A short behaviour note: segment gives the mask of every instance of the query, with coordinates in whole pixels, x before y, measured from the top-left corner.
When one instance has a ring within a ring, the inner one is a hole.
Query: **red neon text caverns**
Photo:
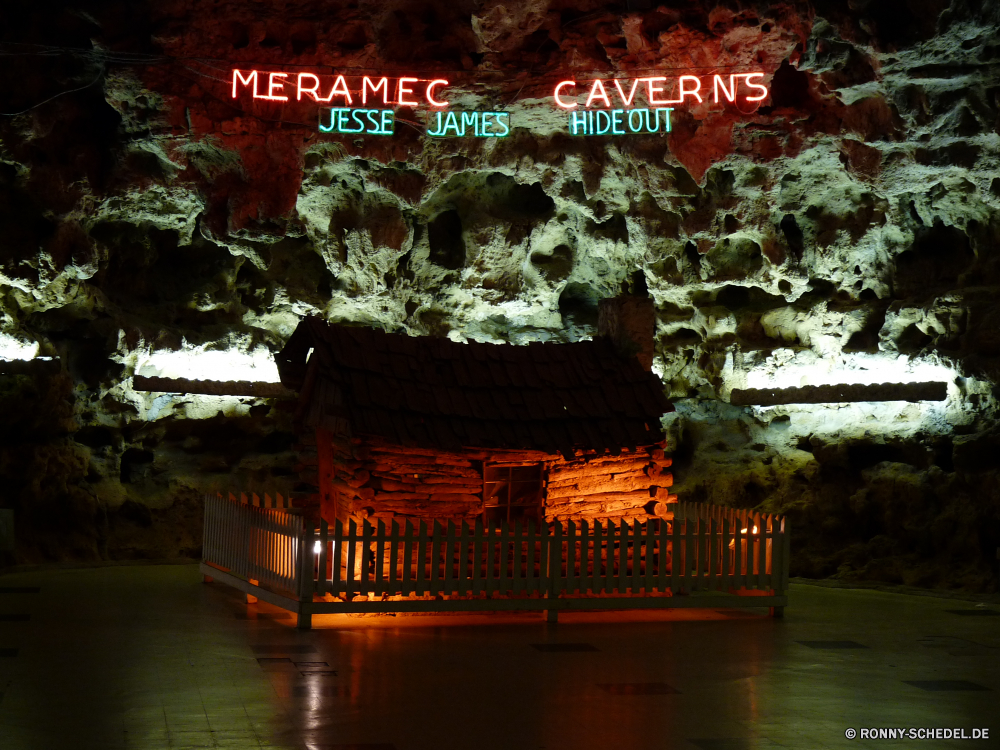
[[[700,77],[693,75],[683,75],[675,77],[656,76],[628,80],[614,79],[594,79],[589,83],[566,80],[560,82],[554,87],[553,96],[554,102],[560,107],[567,110],[579,107],[631,107],[638,96],[644,96],[650,107],[710,101],[717,103],[727,101],[733,103],[738,101],[759,102],[767,98],[769,91],[763,83],[765,73],[755,72]],[[581,99],[585,94],[587,98],[581,103]]]
[[[371,99],[372,105],[418,106],[427,105],[438,108],[448,106],[448,102],[443,99],[443,91],[450,83],[444,79],[431,80],[409,77],[391,79],[385,76],[374,78],[368,76],[352,79],[351,86],[343,75],[326,75],[322,77],[312,73],[290,73],[277,71],[245,70],[234,69],[232,80],[232,97],[237,99],[242,91],[250,93],[254,99],[280,102],[297,101],[311,101],[319,103],[335,103],[339,106],[350,107],[357,103],[366,107]]]

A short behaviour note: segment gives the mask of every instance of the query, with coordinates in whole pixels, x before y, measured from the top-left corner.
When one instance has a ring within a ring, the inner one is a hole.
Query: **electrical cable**
[[[0,116],[11,117],[22,115],[32,110],[56,99],[68,94],[84,90],[96,84],[105,74],[105,70],[103,68],[91,82],[80,87],[63,91],[59,93],[18,112],[8,113],[10,112],[0,112]]]
[[[252,60],[231,61],[219,58],[159,55],[150,55],[142,53],[118,53],[78,48],[31,45],[39,49],[44,49],[45,53],[3,53],[3,48],[12,43],[0,43],[0,55],[12,56],[19,55],[51,56],[60,53],[75,54],[104,62],[137,65],[161,65],[184,62],[205,64],[220,63],[224,66],[217,70],[229,70],[236,66],[263,67],[279,66],[271,62],[264,63]],[[432,75],[451,73],[462,75],[509,75],[511,71],[504,69],[469,70],[464,68],[450,68],[438,67],[415,70],[411,65],[403,68],[374,67],[347,65],[308,64],[287,62],[279,64],[281,68],[299,68],[311,70],[350,71],[362,74],[368,72],[417,72]],[[629,69],[629,73],[645,73],[696,70],[721,70],[746,67],[746,63],[707,65],[689,65],[670,67],[661,66]],[[527,71],[529,77],[538,80],[564,77],[567,73],[553,72],[532,75],[533,69]],[[619,71],[593,69],[589,71],[577,70],[573,73],[614,73]]]

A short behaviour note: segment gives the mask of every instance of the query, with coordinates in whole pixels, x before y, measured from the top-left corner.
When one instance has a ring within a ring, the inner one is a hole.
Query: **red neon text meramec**
[[[310,73],[234,69],[232,76],[232,99],[248,95],[254,100],[286,102],[292,100],[334,104],[338,106],[353,106],[358,98],[362,106],[368,105],[369,97],[382,106],[428,106],[436,108],[448,107],[446,91],[450,81],[441,78],[431,80],[412,77],[389,78],[384,76],[376,78],[366,76],[350,79],[342,75],[321,75]]]

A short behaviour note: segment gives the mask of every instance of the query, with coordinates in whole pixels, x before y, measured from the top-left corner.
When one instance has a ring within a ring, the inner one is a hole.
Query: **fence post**
[[[546,599],[557,599],[557,577],[561,569],[561,523],[555,521],[555,535],[546,535],[542,538],[547,542],[548,554],[542,556],[546,559],[547,573],[548,578],[547,583]],[[558,610],[550,607],[544,611],[546,623],[558,623]]]
[[[321,596],[326,593],[329,588],[327,576],[328,561],[329,529],[327,521],[321,518],[320,523],[319,535],[321,544],[317,565],[317,581],[318,591]]]
[[[315,583],[314,578],[314,557],[313,553],[314,535],[314,530],[311,524],[306,519],[302,519],[302,524],[299,535],[298,564],[298,573],[299,577],[298,588],[299,595],[297,625],[298,629],[311,629],[312,603]]]
[[[681,547],[680,540],[680,523],[684,516],[683,508],[685,504],[677,503],[674,512],[674,517],[671,522],[671,532],[670,536],[671,552],[671,571],[670,590],[674,596],[679,592],[680,569],[683,565],[683,556],[680,551]]]
[[[789,520],[787,515],[781,518],[781,533],[782,537],[780,541],[781,549],[780,571],[776,571],[778,580],[781,587],[780,591],[776,589],[774,593],[786,596],[789,576],[790,552]],[[772,608],[771,613],[774,618],[784,618],[784,606],[777,606]]]
[[[209,493],[204,496],[202,557],[203,561],[209,561],[210,551],[214,554],[214,533],[216,524],[215,519],[213,499]],[[203,578],[204,583],[212,583],[214,579],[206,574]],[[10,521],[11,535],[11,540],[13,537],[13,521],[12,517]],[[13,516],[13,510],[9,514]]]

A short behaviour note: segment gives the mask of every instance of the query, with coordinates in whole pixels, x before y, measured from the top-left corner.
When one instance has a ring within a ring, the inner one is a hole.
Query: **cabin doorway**
[[[483,499],[484,503],[483,521],[487,523],[492,520],[497,523],[504,522],[512,524],[516,521],[539,521],[543,488],[543,468],[540,464],[508,465],[485,464],[483,469],[484,481]]]

